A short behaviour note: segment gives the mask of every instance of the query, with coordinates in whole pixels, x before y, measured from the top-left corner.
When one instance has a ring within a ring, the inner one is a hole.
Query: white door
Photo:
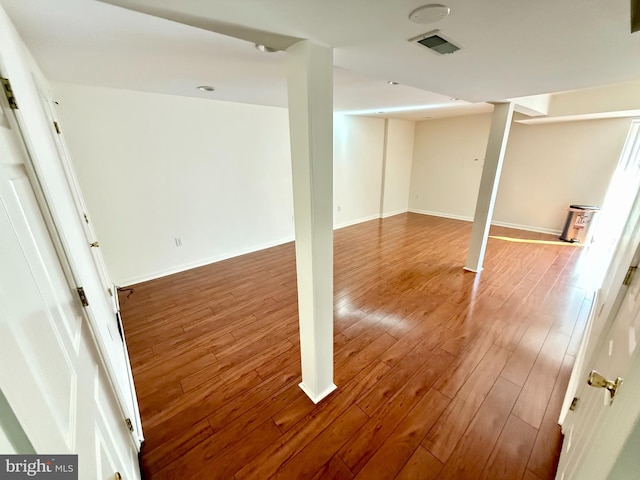
[[[70,153],[64,137],[62,126],[56,111],[55,104],[40,87],[39,90],[40,100],[43,110],[55,132],[54,139],[65,175],[77,210],[78,215],[82,217],[82,224],[87,242],[91,246],[92,258],[105,295],[108,299],[113,309],[114,314],[118,312],[117,293],[101,253],[98,239],[90,219],[89,210],[83,197],[75,171],[72,165]]]
[[[68,204],[64,212],[66,216],[77,216],[80,221],[75,224],[81,226],[85,241],[84,250],[73,250],[78,254],[85,254],[77,263],[82,283],[90,300],[89,313],[94,321],[95,332],[106,352],[112,375],[117,383],[127,410],[127,415],[131,419],[137,440],[141,443],[143,439],[141,420],[123,327],[121,321],[116,287],[111,280],[104,262],[97,237],[90,220],[88,210],[72,165],[69,152],[53,101],[38,76],[34,75],[35,82],[43,112],[47,118],[53,142],[56,146],[61,170],[64,174],[65,185],[72,195],[73,203]]]
[[[79,479],[114,479],[118,471],[124,479],[140,479],[136,446],[123,417],[78,297],[66,273],[64,256],[57,247],[56,238],[50,229],[52,225],[39,189],[35,187],[21,137],[4,96],[0,96],[0,266],[0,391],[19,424],[20,431],[2,432],[14,446],[11,436],[26,437],[36,453],[77,453],[79,457]]]
[[[620,156],[619,161],[610,183],[600,216],[596,224],[595,244],[589,246],[588,259],[590,267],[589,273],[593,288],[598,288],[598,294],[594,300],[592,310],[588,320],[566,393],[560,416],[559,423],[563,425],[576,391],[581,384],[586,373],[584,362],[594,356],[597,342],[604,331],[607,320],[611,318],[611,312],[617,308],[626,291],[626,286],[620,284],[634,252],[634,240],[631,236],[633,225],[640,220],[640,210],[634,208],[634,201],[640,187],[640,120],[633,120]]]
[[[625,265],[637,265],[640,258],[640,195],[636,199],[605,282],[614,285],[595,307],[596,311],[594,323],[602,325],[602,335],[592,336],[594,354],[586,357],[585,368],[578,372],[579,385],[576,394],[577,402],[575,410],[568,413],[563,425],[564,438],[557,478],[564,480],[576,480],[605,479],[612,469],[640,414],[640,358],[637,346],[640,327],[640,275],[633,276],[631,281],[624,284]],[[607,388],[588,386],[587,381],[590,370],[595,370],[614,383],[619,376],[624,382],[618,387],[612,402],[612,395]]]

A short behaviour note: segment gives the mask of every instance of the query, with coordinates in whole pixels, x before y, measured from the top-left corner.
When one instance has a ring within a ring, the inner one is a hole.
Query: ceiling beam
[[[209,18],[150,5],[138,0],[97,0],[104,3],[179,23],[257,44],[261,44],[274,49],[283,51],[303,39],[257,29]]]

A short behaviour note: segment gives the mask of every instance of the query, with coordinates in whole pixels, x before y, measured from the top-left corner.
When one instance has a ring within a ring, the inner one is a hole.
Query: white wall
[[[538,125],[513,125],[509,141],[494,213],[497,222],[554,231],[562,229],[566,215],[566,208],[571,204],[602,205],[610,179],[617,164],[630,124],[631,119],[609,119]]]
[[[293,211],[288,118],[286,109],[57,83],[54,88],[63,130],[111,277],[117,285],[127,285],[293,240]],[[380,217],[385,131],[385,119],[335,115],[334,123],[334,224],[338,227]],[[392,121],[388,136],[388,169],[387,196],[391,210],[406,210],[408,174],[414,122]],[[176,247],[175,237],[181,238],[183,246]]]
[[[509,139],[494,214],[494,223],[556,234],[562,229],[568,204],[602,204],[610,178],[617,163],[630,123],[630,118],[533,125],[513,124]],[[417,124],[410,201],[410,209],[458,218],[469,219],[473,217],[491,116],[483,114],[449,119],[421,122]]]
[[[384,146],[385,120],[378,118],[358,117],[335,114],[334,119],[334,223],[337,228],[380,217],[380,212]]]
[[[126,285],[291,240],[293,236],[293,212],[287,113],[285,109],[101,88],[64,85],[54,85],[63,129],[111,276],[117,285]],[[175,237],[181,238],[183,245],[176,247]]]
[[[385,217],[408,211],[409,205],[409,190],[410,186],[416,122],[412,121],[395,119],[386,120],[384,163],[384,171],[382,208],[381,215]]]
[[[484,114],[418,122],[416,126],[414,151],[409,204],[411,210],[420,212],[466,219],[473,218],[490,125],[490,114]]]

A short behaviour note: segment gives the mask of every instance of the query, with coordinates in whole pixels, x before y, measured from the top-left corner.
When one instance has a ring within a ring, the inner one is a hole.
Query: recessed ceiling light
[[[215,91],[215,88],[213,86],[205,85],[201,85],[203,86],[198,86],[197,89],[201,91],[211,92]]]
[[[391,81],[386,82],[390,85],[398,85],[398,82],[393,81],[389,80]]]
[[[410,13],[409,18],[412,22],[423,25],[437,22],[447,17],[450,13],[450,8],[441,4],[430,4],[418,8]]]
[[[455,97],[450,97],[450,100],[455,101],[459,100],[459,98]]]
[[[267,53],[273,53],[278,51],[277,49],[270,47],[267,46],[263,44],[255,44],[255,48],[262,52]]]

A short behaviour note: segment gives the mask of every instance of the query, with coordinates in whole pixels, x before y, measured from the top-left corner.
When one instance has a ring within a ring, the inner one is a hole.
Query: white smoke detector
[[[429,24],[437,22],[447,17],[450,13],[450,8],[441,4],[430,4],[418,8],[409,14],[409,20],[417,24]]]

